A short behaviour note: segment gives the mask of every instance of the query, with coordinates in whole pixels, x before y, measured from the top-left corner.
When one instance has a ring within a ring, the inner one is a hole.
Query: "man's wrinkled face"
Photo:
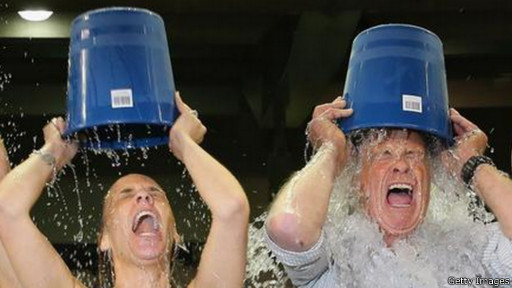
[[[174,220],[170,206],[165,193],[157,183],[147,176],[136,174],[131,174],[117,180],[110,190],[104,211],[104,218],[106,223],[105,232],[101,245],[111,249],[115,258],[142,264],[151,263],[156,260],[162,260],[173,240],[174,226]],[[107,238],[107,244],[104,243]]]
[[[426,146],[420,135],[416,132],[405,130],[388,130],[386,137],[375,137],[363,145],[361,152],[362,162],[360,178],[360,184],[362,189],[364,206],[369,216],[376,221],[386,235],[397,236],[404,236],[409,234],[420,224],[426,213],[430,195],[430,170],[428,162]]]

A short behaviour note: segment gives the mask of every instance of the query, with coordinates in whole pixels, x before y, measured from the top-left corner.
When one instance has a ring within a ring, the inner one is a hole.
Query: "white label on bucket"
[[[90,35],[90,30],[86,28],[87,29],[82,29],[81,32],[81,40],[88,39]]]
[[[119,89],[115,90],[111,90],[111,104],[112,108],[128,108],[133,107],[132,90],[130,89]]]
[[[402,94],[402,100],[403,108],[402,106],[403,111],[409,111],[413,112],[422,113],[422,98],[418,96]]]

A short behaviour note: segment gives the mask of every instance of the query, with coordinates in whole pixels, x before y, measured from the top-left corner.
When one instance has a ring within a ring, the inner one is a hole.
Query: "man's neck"
[[[400,239],[401,239],[401,237],[397,235],[387,234],[389,233],[384,233],[384,242],[385,242],[387,247],[391,247],[394,243],[396,241]]]
[[[165,265],[164,263],[157,263],[149,265],[135,265],[131,263],[115,263],[115,288],[170,288],[171,286],[169,281],[170,277],[169,265]]]

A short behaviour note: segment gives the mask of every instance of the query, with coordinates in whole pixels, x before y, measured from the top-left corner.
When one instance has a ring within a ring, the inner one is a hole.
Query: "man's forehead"
[[[427,145],[424,139],[420,133],[413,130],[401,129],[380,129],[367,134],[365,138],[362,142],[362,151],[370,152],[381,147],[396,147],[398,148],[407,146],[427,150]]]
[[[412,142],[416,142],[424,144],[426,143],[420,133],[416,131],[407,129],[378,129],[380,130],[375,130],[368,134],[364,142],[370,142],[377,143],[389,141],[406,141],[408,140]]]
[[[424,146],[425,143],[421,134],[415,131],[402,129],[403,130],[391,130],[386,140],[391,141],[395,140],[400,142],[401,141],[420,144]]]

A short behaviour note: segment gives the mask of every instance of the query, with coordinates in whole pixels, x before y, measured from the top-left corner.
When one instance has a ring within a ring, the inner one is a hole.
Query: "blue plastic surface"
[[[343,119],[340,124],[344,132],[349,133],[355,130],[370,128],[405,128],[417,130],[429,133],[449,143],[453,140],[451,122],[449,116],[448,96],[442,43],[436,35],[426,29],[412,25],[398,24],[388,24],[373,27],[362,32],[354,39],[344,89],[344,96],[347,101],[347,106],[354,108],[354,113],[351,117]]]
[[[169,130],[178,114],[174,107],[174,94],[175,90],[168,45],[164,23],[160,16],[148,10],[135,8],[116,7],[89,11],[77,17],[72,23],[70,39],[67,110],[68,126],[67,135],[76,135],[84,146],[100,149],[123,149],[153,146],[167,144]]]

